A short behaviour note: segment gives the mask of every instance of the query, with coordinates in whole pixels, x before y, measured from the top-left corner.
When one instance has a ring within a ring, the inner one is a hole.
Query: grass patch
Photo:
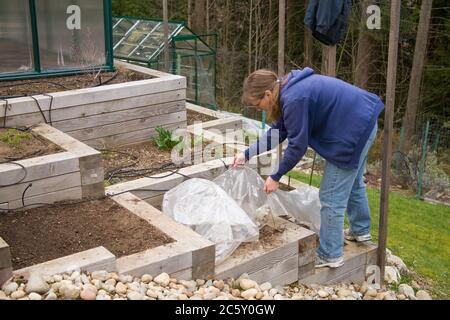
[[[432,287],[432,295],[437,298],[448,299],[450,291],[449,271],[450,267],[450,209],[446,206],[427,203],[416,199],[413,195],[391,192],[389,199],[388,238],[388,247],[396,255],[402,258],[409,268],[420,276],[426,278]],[[371,233],[376,242],[378,236],[380,190],[369,188],[367,189],[372,218]],[[290,176],[295,179],[308,184],[310,175],[291,171]],[[321,176],[314,175],[312,186],[320,187]],[[404,278],[401,283],[407,283],[414,279]]]

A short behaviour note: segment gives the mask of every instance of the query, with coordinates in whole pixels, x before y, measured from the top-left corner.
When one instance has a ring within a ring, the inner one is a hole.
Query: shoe
[[[373,240],[370,234],[361,235],[359,236],[354,234],[348,229],[344,231],[344,236],[345,240],[350,241],[361,242],[365,242]]]
[[[315,268],[322,268],[326,267],[333,268],[338,268],[344,265],[344,261],[343,257],[332,259],[323,258],[317,255],[315,263]]]

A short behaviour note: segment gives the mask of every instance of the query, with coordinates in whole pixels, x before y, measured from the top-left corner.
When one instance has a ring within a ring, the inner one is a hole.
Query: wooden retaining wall
[[[57,145],[65,151],[59,153],[22,160],[11,163],[0,164],[0,188],[0,209],[9,210],[17,209],[23,206],[40,206],[35,204],[50,204],[58,201],[75,200],[90,197],[99,197],[104,196],[103,171],[101,153],[64,133],[46,124],[42,124],[33,128],[32,132]]]
[[[0,101],[0,124],[6,115],[6,126],[12,127],[23,126],[29,126],[44,122],[51,123],[52,126],[93,147],[100,148],[132,144],[147,141],[155,134],[155,128],[160,125],[172,130],[186,127],[186,78],[164,73],[122,62],[116,61],[116,66],[125,68],[150,75],[155,78],[150,79],[83,89],[52,93],[48,95],[39,95],[33,96],[38,102],[29,97],[8,99],[8,109],[5,101]],[[38,103],[43,113],[44,118],[38,108]]]

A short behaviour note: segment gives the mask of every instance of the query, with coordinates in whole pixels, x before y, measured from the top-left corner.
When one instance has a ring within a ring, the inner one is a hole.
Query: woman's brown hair
[[[269,70],[263,69],[254,72],[249,75],[244,82],[243,89],[242,103],[247,105],[251,104],[250,101],[255,100],[259,100],[264,98],[265,93],[268,89],[273,93],[274,99],[272,104],[267,112],[267,119],[272,122],[278,120],[281,116],[280,96],[281,82],[278,78],[277,74]]]

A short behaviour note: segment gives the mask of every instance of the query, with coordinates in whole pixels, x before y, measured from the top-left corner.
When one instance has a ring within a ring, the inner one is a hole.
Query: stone
[[[400,258],[396,256],[392,255],[387,257],[387,263],[388,265],[396,267],[401,274],[406,275],[410,272],[409,271],[406,265],[401,258]]]
[[[406,296],[403,294],[398,294],[397,297],[398,300],[406,300]]]
[[[245,291],[250,289],[255,288],[257,287],[257,283],[255,281],[248,279],[243,278],[245,279],[240,279],[239,284],[240,288]]]
[[[28,297],[29,299],[30,300],[34,301],[38,301],[42,300],[42,296],[34,292],[30,293]]]
[[[128,289],[126,285],[121,282],[118,282],[116,285],[115,289],[116,293],[123,295],[125,295],[127,293],[127,289]]]
[[[56,300],[57,300],[57,296],[53,290],[51,288],[50,290],[47,294],[45,300],[51,301]]]
[[[415,299],[415,295],[414,290],[413,288],[406,284],[401,284],[398,289],[399,294],[403,294],[404,295],[410,299]]]
[[[278,290],[274,288],[273,288],[269,290],[269,294],[272,298],[273,297],[278,293]]]
[[[155,278],[154,277],[154,282],[162,286],[168,286],[170,282],[170,276],[166,273],[162,273]]]
[[[14,282],[12,282],[5,284],[2,288],[2,290],[6,295],[10,295],[14,292],[18,290],[19,286],[18,284]]]
[[[218,289],[221,290],[224,288],[225,284],[223,280],[217,280],[213,282],[213,286]]]
[[[97,289],[94,285],[88,284],[86,285],[84,285],[82,290],[81,291],[80,296],[82,300],[84,300],[91,301],[96,300],[98,290]]]
[[[196,289],[197,285],[197,282],[195,281],[188,281],[182,280],[181,279],[180,284],[183,286],[187,289],[191,291]]]
[[[323,298],[327,298],[329,295],[329,293],[323,290],[319,290],[318,293],[319,297]]]
[[[183,300],[181,301],[187,300],[188,300],[188,299],[187,295],[183,294],[181,294],[176,298],[179,300]]]
[[[417,292],[416,296],[417,300],[433,300],[429,293],[423,290],[421,290]]]
[[[120,275],[119,277],[119,281],[125,284],[133,282],[133,277],[130,275]]]
[[[361,285],[359,292],[363,294],[363,295],[367,292],[368,288],[368,284],[369,283],[365,282]]]
[[[53,282],[61,282],[63,279],[62,275],[54,275],[52,278]]]
[[[14,299],[18,300],[19,299],[23,298],[27,295],[26,294],[23,290],[16,290],[18,291],[15,291],[11,294],[11,298]]]
[[[116,281],[115,279],[108,279],[105,283],[106,286],[111,286],[115,287],[117,282]]]
[[[338,295],[334,295],[336,294],[332,295],[331,300],[335,301],[338,300],[339,300],[339,299]]]
[[[268,290],[272,289],[272,287],[271,283],[266,282],[266,283],[261,284],[260,286],[260,290],[264,292],[265,291],[270,291]]]
[[[377,297],[378,293],[377,290],[373,289],[369,289],[366,293],[365,296],[373,297],[373,298]]]
[[[91,275],[92,279],[97,280],[104,281],[108,280],[108,272],[106,271],[95,271],[94,273],[93,271]]]
[[[128,300],[144,300],[144,296],[138,292],[134,291],[130,291],[132,292],[129,292],[127,296]]]
[[[151,298],[157,299],[159,295],[155,290],[149,289],[148,291],[147,289],[146,295]]]
[[[349,296],[353,296],[351,295],[353,294],[351,290],[346,289],[342,289],[337,292],[337,296],[340,298],[344,298]]]
[[[48,292],[50,288],[49,286],[40,275],[36,274],[35,274],[30,275],[30,276],[25,289],[26,293],[30,293],[34,292],[40,294],[44,294]]]
[[[258,292],[258,290],[254,288],[251,288],[242,292],[241,293],[241,297],[247,300],[251,298],[255,298]]]
[[[294,294],[291,299],[294,300],[303,300],[304,298],[305,297],[301,294]]]
[[[112,300],[112,299],[108,294],[104,293],[101,293],[97,295],[96,300],[103,301]]]
[[[141,281],[146,284],[150,283],[153,279],[153,277],[152,276],[148,274],[144,274],[141,278]]]
[[[1,290],[0,291],[0,300],[6,300],[7,299],[7,295]]]
[[[389,301],[397,300],[396,296],[392,292],[388,292],[388,293],[384,298],[384,300]]]
[[[196,282],[198,286],[203,286],[205,284],[205,280],[201,279],[197,279]]]
[[[397,269],[393,267],[389,266],[386,266],[385,271],[385,279],[388,284],[399,284],[400,280],[400,274],[399,274]]]
[[[59,291],[64,299],[69,300],[77,300],[80,296],[80,289],[75,286],[72,284],[65,284],[60,287]]]
[[[255,297],[257,300],[261,300],[263,298],[264,294],[262,292],[258,292]]]
[[[233,289],[231,293],[232,295],[232,296],[236,297],[240,297],[241,295],[241,293],[239,289]]]

